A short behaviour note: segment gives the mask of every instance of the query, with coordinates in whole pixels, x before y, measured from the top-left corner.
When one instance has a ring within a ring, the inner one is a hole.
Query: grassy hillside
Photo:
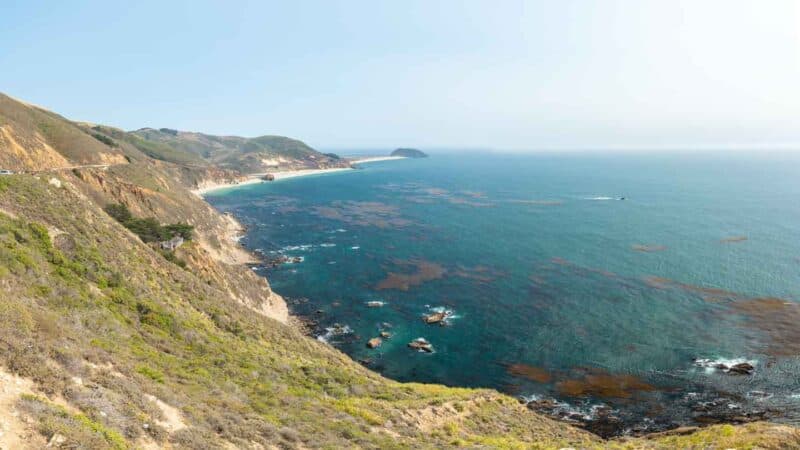
[[[345,165],[346,163],[318,152],[301,141],[281,136],[264,136],[253,138],[246,138],[234,136],[216,136],[192,132],[186,132],[163,128],[159,129],[145,128],[129,133],[155,146],[166,146],[184,154],[190,154],[216,166],[237,170],[243,173],[258,173],[270,170],[300,168],[333,167]]]
[[[104,142],[83,131],[75,124],[52,112],[20,102],[0,93],[0,168],[19,170],[37,170],[75,165],[98,164],[118,164],[126,162],[123,152],[111,143]]]
[[[204,165],[205,161],[196,154],[181,149],[159,141],[146,139],[134,133],[129,133],[119,129],[111,127],[99,125],[94,125],[86,132],[97,135],[106,136],[111,139],[138,151],[150,158],[158,160],[171,162],[179,164]]]
[[[52,112],[0,94],[0,169],[25,170],[39,170],[82,165],[123,164],[131,160],[153,159],[193,167],[213,167],[232,170],[240,174],[258,173],[270,170],[283,170],[301,168],[320,168],[346,166],[346,162],[318,152],[301,141],[281,136],[264,136],[253,138],[230,136],[218,136],[167,129],[145,128],[131,132],[107,126],[72,122]]]

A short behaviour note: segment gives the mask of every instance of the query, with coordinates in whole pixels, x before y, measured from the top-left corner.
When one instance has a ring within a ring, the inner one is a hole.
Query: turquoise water
[[[250,229],[242,243],[270,259],[282,255],[303,257],[303,262],[253,269],[269,278],[274,290],[288,298],[294,313],[317,321],[316,335],[389,378],[464,386],[492,387],[530,400],[554,399],[556,403],[535,403],[547,413],[580,421],[594,419],[602,404],[620,424],[608,434],[669,427],[678,424],[763,416],[793,422],[800,416],[800,312],[796,308],[800,290],[800,159],[787,156],[761,157],[742,155],[526,155],[437,155],[427,159],[364,163],[362,170],[286,180],[213,193],[206,197],[214,206],[237,216]],[[736,375],[709,366],[721,361],[729,364],[748,360],[756,369],[751,375]],[[453,312],[446,326],[425,324],[422,317],[438,307]],[[406,345],[421,336],[432,344],[434,353],[416,352]],[[366,341],[384,331],[393,334],[376,349],[367,348]],[[383,307],[369,307],[370,300],[384,302]]]

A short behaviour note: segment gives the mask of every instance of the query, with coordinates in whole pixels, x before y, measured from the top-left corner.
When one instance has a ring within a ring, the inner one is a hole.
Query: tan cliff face
[[[27,136],[18,133],[12,124],[0,125],[0,168],[8,170],[21,171],[41,170],[60,167],[66,167],[71,164],[59,153],[49,145],[41,135],[37,133]]]
[[[187,262],[187,267],[200,277],[229,295],[233,299],[259,313],[284,323],[288,323],[289,317],[288,307],[282,297],[272,291],[266,279],[255,274],[242,265],[222,263],[206,250],[206,245],[199,243],[181,246],[176,252],[177,256]]]
[[[188,268],[212,285],[221,289],[237,301],[264,315],[286,323],[288,319],[288,309],[283,299],[272,291],[266,279],[256,275],[243,264],[258,261],[255,257],[240,246],[236,240],[244,231],[242,226],[231,217],[220,213],[171,178],[163,167],[166,163],[154,164],[140,164],[136,163],[121,168],[81,169],[66,175],[76,186],[102,206],[114,203],[123,203],[138,217],[154,217],[163,223],[186,222],[195,227],[195,236],[192,244],[180,248],[178,254],[188,263]],[[131,179],[137,179],[140,183],[130,183]]]

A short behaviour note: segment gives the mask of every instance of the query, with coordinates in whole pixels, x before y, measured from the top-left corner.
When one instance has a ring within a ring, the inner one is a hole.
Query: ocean
[[[604,436],[651,431],[682,425],[765,419],[798,423],[800,412],[800,157],[787,155],[727,154],[551,154],[513,155],[452,152],[425,158],[368,163],[358,170],[258,184],[208,194],[206,198],[219,210],[233,213],[249,230],[241,243],[273,263],[254,266],[288,302],[292,313],[307,319],[317,337],[387,377],[398,380],[493,388],[530,402],[531,408],[564,420],[583,423]],[[430,353],[407,345],[420,337],[430,343]],[[381,346],[368,349],[367,341],[383,335]]]

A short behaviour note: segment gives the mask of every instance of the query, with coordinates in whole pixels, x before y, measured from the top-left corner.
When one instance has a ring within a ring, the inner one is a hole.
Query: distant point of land
[[[424,158],[429,156],[420,150],[412,148],[398,148],[392,152],[390,156],[404,157],[411,158]]]

